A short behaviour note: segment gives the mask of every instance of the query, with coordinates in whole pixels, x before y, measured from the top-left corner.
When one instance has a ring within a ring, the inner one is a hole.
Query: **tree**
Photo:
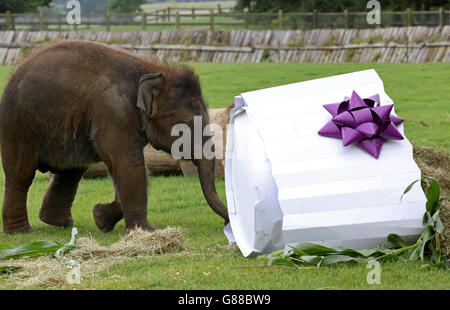
[[[141,11],[140,7],[141,5],[146,3],[148,1],[144,0],[109,0],[108,2],[108,6],[111,11],[121,13],[130,13],[138,11]]]
[[[7,11],[9,11],[13,13],[20,13],[36,11],[37,8],[40,7],[49,6],[52,0],[1,0],[0,3],[0,12],[3,13]]]
[[[316,10],[319,12],[342,12],[346,9],[349,11],[357,11],[362,12],[367,11],[367,0],[290,0],[238,0],[236,7],[237,10],[241,10],[246,7],[253,12],[277,12],[278,10],[282,10],[286,12],[309,12]],[[436,10],[437,8],[442,6],[448,9],[449,5],[449,0],[379,0],[381,3],[381,9],[388,11],[403,11],[409,8],[416,10]]]

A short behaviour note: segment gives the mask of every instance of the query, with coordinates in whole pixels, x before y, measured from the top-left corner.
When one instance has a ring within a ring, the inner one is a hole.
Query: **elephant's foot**
[[[16,222],[9,221],[6,223],[4,222],[3,228],[3,232],[6,234],[20,234],[31,233],[33,230],[28,221],[28,220],[22,221],[24,220]]]
[[[120,205],[116,201],[108,204],[98,204],[94,206],[93,210],[93,214],[95,222],[98,228],[103,232],[109,232],[113,230],[118,221],[120,221],[123,217]]]
[[[44,205],[40,210],[39,214],[39,218],[44,222],[50,225],[57,226],[68,227],[72,227],[74,223],[71,213],[70,208],[54,208],[56,207],[51,208]]]
[[[156,230],[156,227],[151,224],[147,219],[145,215],[145,217],[138,216],[140,217],[131,216],[129,216],[125,218],[126,227],[125,229],[125,233],[129,233],[131,231],[135,229],[141,229],[145,231],[152,232]]]

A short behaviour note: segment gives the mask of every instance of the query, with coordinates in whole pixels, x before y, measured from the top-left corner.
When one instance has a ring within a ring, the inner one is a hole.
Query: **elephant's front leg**
[[[127,232],[137,227],[149,231],[154,231],[156,228],[148,221],[147,216],[148,212],[147,207],[147,180],[145,167],[144,163],[136,165],[129,156],[124,156],[112,161],[109,170],[111,176],[115,184],[120,199],[120,203],[122,207],[122,212]]]
[[[104,161],[113,180],[116,190],[116,201],[110,204],[107,213],[104,206],[95,208],[106,212],[102,212],[109,223],[110,224],[103,228],[110,229],[114,226],[113,222],[119,220],[120,215],[118,211],[120,205],[126,228],[126,232],[137,227],[149,231],[155,230],[154,226],[150,224],[147,218],[147,180],[143,152],[143,148],[137,147],[138,143],[124,143],[122,149],[116,149],[105,156]]]

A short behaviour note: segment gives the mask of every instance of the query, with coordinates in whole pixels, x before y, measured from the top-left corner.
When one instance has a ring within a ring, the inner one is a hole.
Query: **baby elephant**
[[[5,187],[2,213],[4,233],[26,233],[32,231],[26,210],[27,193],[37,169],[42,172],[51,171],[54,176],[43,200],[39,215],[41,220],[51,225],[68,227],[73,225],[71,208],[80,179],[90,163],[103,161],[107,166],[115,187],[115,199],[112,203],[94,205],[93,212],[95,222],[102,231],[111,231],[119,220],[124,218],[127,231],[136,227],[151,231],[156,228],[147,220],[147,181],[144,163],[143,148],[148,142],[156,149],[170,152],[172,144],[179,137],[171,135],[172,126],[185,123],[194,133],[194,116],[202,116],[202,129],[209,124],[207,108],[203,99],[198,78],[188,67],[164,64],[139,58],[125,51],[96,43],[80,41],[65,41],[49,45],[33,53],[21,63],[11,77],[4,91],[0,108],[0,134],[1,154],[5,178]],[[227,209],[218,197],[214,182],[215,161],[204,156],[193,160],[199,171],[199,177],[204,196],[210,207],[228,223]],[[192,139],[192,149],[201,148],[211,138],[203,135],[201,139]]]

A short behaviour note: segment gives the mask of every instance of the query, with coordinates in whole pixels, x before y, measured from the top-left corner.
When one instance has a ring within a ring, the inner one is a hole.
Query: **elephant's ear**
[[[162,73],[154,73],[152,74],[147,74],[141,77],[139,84],[138,97],[137,102],[137,106],[140,112],[142,125],[141,123],[141,127],[144,132],[146,128],[147,119],[151,117],[152,111],[152,103],[155,90],[159,88],[161,84],[164,80],[164,77]]]

